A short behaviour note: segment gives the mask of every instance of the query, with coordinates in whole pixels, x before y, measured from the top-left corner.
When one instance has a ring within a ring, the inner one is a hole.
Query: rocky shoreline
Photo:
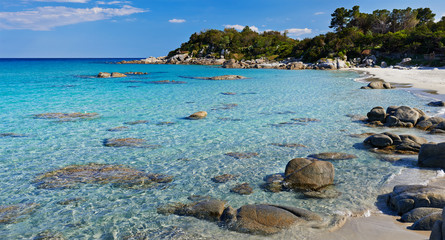
[[[298,59],[290,58],[280,61],[268,60],[267,58],[263,58],[251,60],[240,60],[219,58],[221,59],[213,58],[196,58],[192,57],[187,53],[180,54],[177,54],[171,57],[164,56],[160,57],[151,57],[144,59],[127,61],[126,60],[115,63],[118,64],[170,64],[193,65],[220,65],[224,68],[260,69],[276,69],[299,70],[307,69],[324,70],[333,70],[359,67],[362,68],[384,68],[389,67],[387,63],[382,60],[379,66],[377,63],[377,59],[374,55],[370,55],[363,58],[355,58],[350,60],[339,58],[323,58],[314,63],[305,63]],[[411,62],[411,58],[405,58],[400,63],[392,67],[402,69]]]

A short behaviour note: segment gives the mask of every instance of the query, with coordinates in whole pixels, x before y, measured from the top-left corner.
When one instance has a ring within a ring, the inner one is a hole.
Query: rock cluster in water
[[[369,147],[369,150],[377,153],[392,154],[418,154],[422,145],[428,142],[425,138],[415,136],[411,135],[398,135],[393,133],[385,132],[384,133],[371,135],[364,140],[365,145]]]
[[[97,76],[97,78],[117,78],[126,77],[128,76],[122,73],[114,72],[110,74],[111,73],[105,72],[100,72]]]
[[[162,174],[153,174],[120,165],[90,163],[85,165],[72,165],[45,173],[37,177],[34,181],[38,188],[50,189],[61,188],[70,188],[75,187],[79,184],[112,184],[119,187],[140,187],[145,188],[151,186],[156,183],[167,183],[172,181],[173,177]]]
[[[187,204],[181,203],[172,204],[158,209],[158,213],[165,214],[173,214],[181,216],[191,216],[196,218],[221,223],[219,224],[225,226],[230,230],[245,233],[267,235],[277,233],[284,229],[287,229],[293,226],[298,225],[311,223],[318,224],[323,220],[321,216],[308,210],[292,207],[262,204],[246,205],[241,207],[237,210],[235,210],[224,202],[216,199],[208,199]]]
[[[193,77],[194,79],[209,80],[233,80],[246,79],[246,77],[238,75],[220,75],[222,76],[206,77]]]

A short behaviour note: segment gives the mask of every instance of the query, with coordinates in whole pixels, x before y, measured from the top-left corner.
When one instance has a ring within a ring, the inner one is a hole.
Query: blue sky
[[[189,38],[192,33],[207,29],[222,29],[226,26],[240,28],[247,25],[259,31],[272,30],[282,31],[287,30],[293,38],[311,37],[329,31],[330,15],[337,7],[351,8],[355,5],[359,5],[362,12],[371,12],[376,9],[412,8],[427,7],[431,8],[438,19],[445,14],[445,0],[371,0],[339,0],[335,1],[321,0],[283,0],[279,1],[265,0],[228,0],[222,1],[204,0],[78,0],[0,0],[0,58],[11,57],[138,57],[161,56],[178,47]]]

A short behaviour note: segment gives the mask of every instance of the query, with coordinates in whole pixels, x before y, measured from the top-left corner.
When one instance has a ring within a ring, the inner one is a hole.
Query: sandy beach
[[[408,84],[415,88],[427,90],[429,92],[440,94],[445,94],[445,68],[423,68],[407,69],[379,68],[353,68],[354,71],[366,72],[370,74],[387,82],[398,84]]]

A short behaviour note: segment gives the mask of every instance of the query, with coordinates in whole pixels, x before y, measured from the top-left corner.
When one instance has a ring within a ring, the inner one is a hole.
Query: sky
[[[218,0],[87,0],[0,0],[0,58],[101,58],[116,57],[143,58],[151,56],[164,56],[188,40],[191,34],[208,29],[218,29],[222,30],[226,27],[241,29],[246,25],[259,32],[270,30],[288,31],[288,36],[298,39],[311,37],[331,31],[329,27],[332,13],[336,8],[344,7],[349,9],[359,4],[361,12],[371,12],[377,9],[391,9],[430,7],[438,20],[445,15],[445,0],[340,0],[335,1],[321,0]]]

